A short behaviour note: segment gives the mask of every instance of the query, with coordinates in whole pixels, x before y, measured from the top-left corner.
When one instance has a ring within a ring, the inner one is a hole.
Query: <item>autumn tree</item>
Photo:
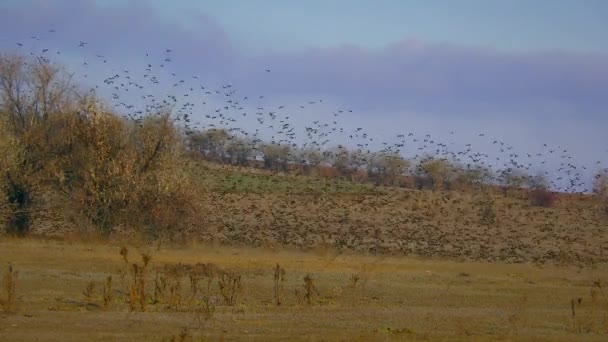
[[[303,157],[308,163],[311,167],[315,168],[325,161],[326,161],[324,156],[322,152],[315,148],[308,148],[310,149],[305,149],[303,152]]]
[[[376,184],[391,185],[399,185],[400,178],[407,173],[411,163],[397,152],[389,151],[387,152],[383,152],[371,154],[369,155],[368,164],[368,172],[370,176],[376,180]]]
[[[291,152],[290,148],[286,145],[282,145],[274,143],[268,143],[263,146],[263,152],[264,166],[265,168],[276,172],[279,171],[288,172],[288,163]]]
[[[16,55],[0,55],[0,132],[3,136],[4,151],[7,157],[1,165],[2,189],[6,204],[4,210],[8,232],[24,235],[29,230],[37,194],[42,184],[39,179],[32,176],[46,170],[48,166],[48,158],[54,151],[46,143],[56,138],[57,133],[48,126],[51,116],[74,103],[74,89],[70,81],[71,77],[59,67],[42,58],[27,59]]]
[[[351,155],[349,150],[343,145],[340,145],[330,150],[331,156],[331,163],[333,167],[337,170],[339,175],[343,177],[348,177],[351,172]]]
[[[419,164],[417,169],[419,172],[426,180],[429,184],[430,188],[434,190],[439,190],[443,189],[451,170],[451,165],[448,160],[442,159],[438,159],[434,157],[428,157],[423,160]]]
[[[465,189],[472,189],[478,191],[482,190],[487,185],[491,184],[493,179],[493,175],[490,169],[482,165],[453,165],[452,172],[452,181],[450,185],[451,187],[458,186]]]

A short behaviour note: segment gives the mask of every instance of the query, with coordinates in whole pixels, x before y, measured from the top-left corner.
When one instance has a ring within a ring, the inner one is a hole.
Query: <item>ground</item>
[[[558,341],[589,340],[604,341],[608,339],[607,267],[604,263],[587,267],[471,261],[460,262],[443,259],[365,254],[320,247],[305,251],[266,247],[253,248],[190,243],[183,247],[139,242],[25,239],[3,237],[0,241],[0,273],[4,278],[1,298],[5,299],[7,266],[10,261],[15,271],[15,300],[8,311],[0,313],[0,341],[80,341],[84,340],[165,341],[193,341],[240,340],[301,340],[305,341],[350,340],[535,340]],[[155,279],[167,266],[179,264],[186,265],[202,264],[241,275],[242,290],[233,306],[226,305],[219,289],[217,272],[207,289],[205,277],[201,282],[201,291],[191,298],[188,272],[178,275],[182,287],[172,287],[161,296],[155,294]],[[151,256],[145,279],[145,311],[136,305],[135,310],[130,309],[131,263],[142,265],[141,253]],[[277,263],[285,270],[284,284],[280,293],[282,305],[276,306],[274,294],[274,269]],[[305,297],[304,278],[308,274],[319,293],[313,292],[309,304]],[[110,302],[104,306],[104,284],[109,276],[113,277]],[[119,252],[122,246],[127,247],[128,265]]]

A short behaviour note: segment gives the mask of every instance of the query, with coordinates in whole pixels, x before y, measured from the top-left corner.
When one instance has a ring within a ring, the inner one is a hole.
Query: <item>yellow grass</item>
[[[391,340],[542,340],[549,341],[608,340],[608,302],[601,288],[608,279],[607,266],[602,264],[582,269],[571,266],[546,266],[437,260],[341,253],[322,248],[304,252],[281,249],[224,247],[192,244],[182,248],[129,245],[129,263],[141,263],[140,253],[149,253],[152,257],[147,273],[146,294],[152,297],[155,270],[169,264],[213,263],[222,268],[242,275],[243,292],[234,306],[223,306],[215,278],[208,295],[215,311],[207,316],[201,314],[203,305],[200,299],[177,310],[170,310],[147,299],[146,312],[130,311],[123,292],[127,291],[118,274],[125,265],[118,242],[80,242],[1,238],[0,243],[0,273],[4,275],[9,261],[18,272],[15,310],[0,314],[0,341],[79,341],[88,340],[161,341],[180,340],[180,334],[190,341],[243,340],[301,340],[305,341],[350,340],[380,341]],[[294,291],[304,292],[304,276],[311,274],[319,294],[313,297],[311,306],[297,299]],[[274,274],[277,262],[286,270],[281,306],[276,306]],[[113,303],[105,310],[102,290],[109,275],[113,276]],[[96,283],[92,293],[87,292],[91,282]],[[359,279],[353,288],[353,274]]]

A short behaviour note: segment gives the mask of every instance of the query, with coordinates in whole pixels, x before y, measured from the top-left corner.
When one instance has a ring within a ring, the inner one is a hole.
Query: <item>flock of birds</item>
[[[177,53],[168,47],[155,52],[142,52],[140,65],[133,67],[118,67],[105,55],[95,51],[95,46],[86,41],[80,41],[73,44],[81,61],[79,66],[67,66],[77,69],[83,83],[93,82],[89,91],[109,96],[116,111],[135,121],[140,120],[149,113],[172,109],[176,120],[187,133],[205,130],[224,129],[250,143],[253,150],[258,149],[265,141],[295,149],[309,149],[321,152],[341,147],[360,152],[363,157],[368,152],[393,153],[400,154],[411,160],[421,160],[430,155],[457,163],[471,169],[478,168],[493,170],[497,176],[513,170],[523,170],[531,175],[543,173],[549,181],[552,190],[566,192],[591,192],[591,182],[590,177],[600,171],[608,172],[605,163],[599,160],[593,165],[577,165],[574,157],[565,146],[552,146],[546,143],[536,151],[521,152],[507,142],[487,136],[483,133],[474,133],[477,144],[487,151],[481,152],[472,143],[458,144],[449,137],[441,137],[413,132],[404,132],[381,140],[363,127],[353,127],[353,108],[328,109],[328,102],[321,99],[310,99],[297,104],[274,103],[264,94],[242,94],[238,87],[230,83],[218,84],[206,84],[204,76],[177,74],[173,64]],[[46,31],[47,39],[36,36],[29,37],[30,43],[23,41],[14,43],[18,53],[48,62],[66,55],[74,55],[73,51],[64,53],[49,46],[39,47],[57,33],[53,29]],[[260,72],[272,78],[273,69],[260,67]],[[320,118],[305,122],[308,115],[323,115],[324,119]]]

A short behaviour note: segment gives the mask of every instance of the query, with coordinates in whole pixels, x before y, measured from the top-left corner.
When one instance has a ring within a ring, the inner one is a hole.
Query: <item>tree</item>
[[[499,183],[502,187],[504,196],[508,196],[510,191],[524,188],[528,184],[530,177],[526,171],[524,170],[512,168],[507,169],[503,170],[499,173]]]
[[[288,172],[288,159],[291,152],[289,146],[285,145],[281,145],[274,143],[270,143],[263,146],[263,152],[264,166],[265,168],[276,172],[279,171]]]
[[[593,185],[593,192],[597,197],[600,205],[600,209],[604,214],[608,215],[608,171],[604,170],[596,174],[594,178]]]
[[[351,171],[351,155],[348,149],[341,145],[334,148],[330,151],[331,155],[331,163],[333,167],[337,170],[340,176],[344,177],[350,175]]]
[[[384,173],[390,185],[398,185],[400,177],[407,173],[408,170],[411,165],[411,163],[397,152],[393,152],[382,155],[382,159],[384,166]]]
[[[466,166],[453,166],[452,170],[453,178],[453,183],[457,183],[466,188],[473,189],[479,191],[486,185],[490,184],[493,178],[492,173],[490,169],[481,165],[468,165]]]
[[[600,197],[608,197],[608,171],[603,171],[597,173],[594,178],[593,185],[593,192]]]
[[[74,87],[70,84],[71,76],[64,72],[57,66],[42,58],[30,59],[15,55],[0,55],[0,115],[1,127],[0,132],[4,139],[3,149],[8,157],[3,162],[1,173],[1,188],[5,202],[4,215],[9,215],[5,219],[9,232],[22,235],[27,233],[32,221],[33,207],[36,202],[37,192],[40,187],[40,179],[33,176],[48,169],[48,157],[51,152],[47,142],[57,137],[57,132],[50,129],[48,124],[50,116],[74,103]]]
[[[369,155],[368,167],[368,171],[376,180],[376,184],[391,185],[399,185],[400,179],[408,170],[411,164],[411,163],[397,152],[383,152]]]
[[[445,183],[451,170],[451,165],[448,160],[442,159],[437,159],[433,157],[428,157],[421,161],[418,167],[419,172],[429,181],[431,189],[435,190],[439,190],[444,188]]]
[[[549,189],[549,181],[542,173],[538,173],[537,175],[529,179],[529,186],[530,188],[529,197],[532,205],[536,206],[545,207],[550,207],[554,204],[558,197]]]
[[[249,165],[249,162],[253,155],[252,143],[245,139],[239,137],[233,136],[229,142],[227,143],[225,153],[227,158],[231,164],[242,166],[246,166]]]
[[[230,133],[223,129],[212,129],[192,134],[189,139],[190,149],[199,152],[205,159],[219,162],[223,162],[226,155],[226,148],[229,141],[232,137]]]

